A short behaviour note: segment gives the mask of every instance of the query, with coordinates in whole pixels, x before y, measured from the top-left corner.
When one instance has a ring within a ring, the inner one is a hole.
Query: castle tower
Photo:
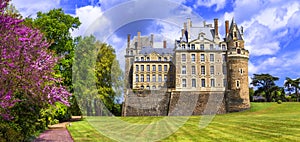
[[[233,18],[229,29],[229,21],[225,21],[226,36],[225,39],[228,48],[227,53],[227,81],[228,81],[226,97],[226,108],[228,112],[232,112],[244,110],[250,108],[249,93],[248,71],[248,67],[249,51],[244,48],[243,29],[239,30],[239,28],[238,27]]]

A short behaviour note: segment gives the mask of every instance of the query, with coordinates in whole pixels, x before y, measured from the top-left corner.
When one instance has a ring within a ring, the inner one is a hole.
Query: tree
[[[96,83],[95,68],[97,50],[95,44],[96,40],[94,36],[89,36],[87,37],[79,37],[78,39],[78,43],[76,46],[75,54],[74,59],[73,71],[74,93],[78,101],[78,103],[84,115],[91,116],[93,115],[92,105],[92,101],[97,95]]]
[[[251,84],[256,87],[258,87],[259,88],[255,91],[259,92],[257,93],[261,92],[265,92],[265,95],[268,102],[271,102],[272,100],[272,92],[277,89],[276,88],[275,81],[276,81],[280,79],[277,77],[273,77],[272,75],[266,74],[254,74],[254,78],[253,76]]]
[[[104,43],[97,41],[94,36],[88,36],[90,37],[79,38],[78,43],[76,46],[75,57],[73,69],[74,69],[74,74],[73,79],[75,83],[74,86],[75,94],[81,107],[85,114],[89,116],[94,115],[98,116],[101,115],[110,115],[110,112],[114,112],[115,116],[119,113],[121,108],[117,105],[118,99],[121,95],[123,77],[121,76],[123,75],[118,62],[113,48]],[[104,109],[104,104],[105,106],[108,109]]]
[[[56,56],[60,57],[59,64],[57,64],[56,68],[55,68],[58,74],[63,77],[63,84],[64,86],[68,86],[69,90],[72,91],[72,65],[74,54],[74,42],[73,38],[70,33],[70,29],[71,30],[77,29],[80,25],[81,24],[78,17],[73,17],[64,13],[62,9],[53,9],[46,13],[38,12],[37,14],[37,18],[33,19],[29,18],[26,19],[27,24],[31,25],[36,28],[40,29],[43,34],[44,34],[47,41],[51,43],[50,48],[49,46],[50,50],[51,50],[55,52]]]
[[[55,54],[55,56],[59,57],[59,60],[55,67],[56,75],[57,76],[62,78],[61,85],[66,86],[71,93],[73,93],[72,72],[72,66],[74,58],[74,49],[76,40],[71,36],[70,31],[78,28],[81,24],[78,17],[73,17],[64,13],[62,9],[53,9],[48,12],[44,13],[40,12],[37,13],[37,18],[33,19],[32,18],[28,18],[25,20],[27,25],[34,26],[32,27],[37,28],[44,34],[47,41],[51,43],[50,48]],[[71,106],[70,110],[71,110],[73,114],[81,114],[77,110],[78,105],[74,96],[70,97]]]
[[[95,70],[97,79],[96,85],[98,92],[98,96],[101,100],[107,109],[111,112],[115,109],[117,101],[119,101],[117,99],[121,97],[121,93],[123,82],[123,74],[116,57],[115,51],[112,46],[102,43],[96,42],[96,46],[98,50],[98,51]],[[102,111],[103,109],[103,105],[102,107],[101,104],[99,108],[95,108],[96,112],[96,115],[107,115],[107,113]],[[99,105],[96,105],[97,104],[99,104],[100,100],[96,99],[95,100],[95,105],[95,106],[99,106]],[[114,115],[118,115],[120,114],[116,114]]]
[[[300,88],[300,78],[294,79],[292,79],[288,77],[287,76],[284,84],[284,87],[288,89],[287,90],[291,92],[295,91],[296,97],[298,102],[299,100],[299,96],[298,91]]]

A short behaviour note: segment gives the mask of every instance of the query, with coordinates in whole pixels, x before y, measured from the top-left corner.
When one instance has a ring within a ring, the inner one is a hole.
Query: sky
[[[300,77],[300,2],[297,0],[202,0],[41,0],[12,0],[13,4],[24,17],[35,17],[38,11],[46,12],[54,8],[62,8],[66,13],[79,18],[82,24],[78,30],[72,32],[72,36],[83,36],[92,34],[96,36],[98,40],[108,43],[114,47],[117,53],[117,57],[123,69],[125,65],[124,60],[125,49],[127,40],[127,33],[136,36],[137,31],[141,31],[142,36],[147,36],[153,33],[158,46],[163,40],[167,40],[168,48],[172,48],[174,44],[174,40],[179,38],[182,27],[187,18],[191,18],[193,25],[201,25],[204,20],[208,23],[213,23],[213,18],[218,18],[220,35],[224,37],[224,21],[234,19],[238,25],[244,27],[244,32],[245,48],[250,51],[249,68],[249,79],[255,74],[268,73],[281,79],[275,83],[282,87],[285,77],[296,78]]]

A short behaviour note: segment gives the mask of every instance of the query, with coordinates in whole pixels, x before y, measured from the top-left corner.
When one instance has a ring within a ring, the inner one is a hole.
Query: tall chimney
[[[163,48],[167,48],[167,44],[165,39],[163,42]]]
[[[131,47],[130,46],[130,36],[132,35],[128,34],[127,37],[127,48]]]
[[[218,37],[218,33],[219,35],[218,30],[218,19],[216,19],[218,18],[214,19],[214,24],[215,34],[215,38]]]
[[[187,23],[185,21],[184,26],[184,31],[188,30],[187,29]]]
[[[154,36],[155,35],[151,34],[150,45],[153,49]]]
[[[141,32],[139,32],[137,33],[138,39],[137,48],[141,48],[141,41],[140,36],[141,38]]]
[[[182,35],[183,38],[184,36],[185,30],[183,29],[181,29]]]
[[[226,38],[229,33],[229,21],[227,19],[225,22],[225,28],[226,36],[225,34]]]

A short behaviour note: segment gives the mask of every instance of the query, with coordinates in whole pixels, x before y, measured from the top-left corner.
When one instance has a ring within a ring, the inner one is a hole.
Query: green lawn
[[[300,141],[300,103],[288,103],[284,102],[283,104],[271,103],[252,103],[250,110],[242,112],[217,115],[215,117],[205,116],[177,117],[87,117],[84,121],[74,122],[72,124],[68,129],[75,141],[116,141],[167,141],[171,142],[176,141]],[[200,125],[205,128],[199,127]]]

